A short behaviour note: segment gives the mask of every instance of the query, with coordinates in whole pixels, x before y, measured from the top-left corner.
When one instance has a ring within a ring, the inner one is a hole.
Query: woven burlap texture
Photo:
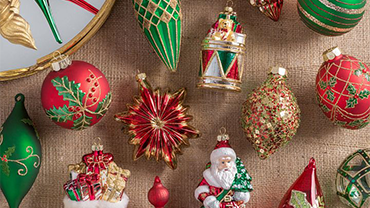
[[[330,47],[338,45],[344,53],[350,54],[368,63],[370,59],[369,44],[370,22],[367,14],[357,27],[348,34],[338,37],[323,37],[309,30],[300,20],[297,11],[295,0],[285,1],[281,18],[278,23],[271,21],[245,0],[235,1],[235,9],[247,35],[244,75],[241,93],[197,89],[200,44],[210,26],[215,22],[218,13],[225,7],[226,0],[182,0],[183,32],[181,54],[178,71],[171,74],[160,61],[141,32],[135,18],[131,0],[117,0],[110,17],[98,33],[71,58],[86,61],[101,69],[110,83],[113,95],[112,105],[107,114],[99,123],[92,128],[79,132],[63,129],[51,122],[43,111],[40,98],[42,81],[47,74],[48,70],[27,78],[0,83],[0,122],[4,122],[14,106],[14,96],[20,92],[25,94],[28,113],[36,124],[40,135],[43,149],[43,160],[40,173],[33,187],[22,203],[21,208],[61,208],[64,195],[63,184],[70,178],[67,169],[68,164],[80,162],[83,154],[88,153],[96,137],[101,137],[106,151],[114,154],[116,163],[120,166],[131,170],[133,176],[129,179],[126,192],[130,199],[129,207],[136,208],[152,207],[147,199],[147,193],[152,184],[156,175],[160,176],[164,185],[170,190],[170,200],[166,207],[171,208],[194,208],[202,205],[194,199],[194,191],[202,177],[202,173],[216,142],[220,127],[226,127],[231,139],[231,143],[239,157],[241,157],[253,179],[252,183],[255,189],[252,193],[247,208],[276,208],[289,187],[301,173],[312,156],[317,160],[318,177],[324,192],[327,208],[345,208],[336,196],[335,179],[337,168],[348,155],[360,148],[370,147],[368,136],[369,127],[356,131],[339,128],[331,124],[318,107],[315,97],[315,77],[322,60],[322,52]],[[128,136],[121,132],[122,124],[115,121],[112,115],[126,110],[126,103],[133,103],[133,96],[138,94],[137,84],[134,78],[138,70],[147,74],[153,87],[169,88],[174,91],[182,87],[188,88],[185,104],[190,106],[189,114],[195,116],[191,124],[201,131],[201,137],[190,141],[191,146],[185,149],[179,160],[178,169],[170,170],[163,162],[147,161],[144,157],[135,162],[132,160],[133,146],[128,144]],[[260,85],[265,79],[269,66],[280,64],[288,69],[288,83],[297,97],[302,113],[301,125],[292,141],[268,159],[263,161],[258,158],[256,153],[245,137],[240,124],[241,106],[252,89]],[[0,208],[9,207],[1,193]]]

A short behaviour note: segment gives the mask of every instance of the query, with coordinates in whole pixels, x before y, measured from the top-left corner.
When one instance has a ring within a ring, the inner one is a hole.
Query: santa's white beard
[[[233,167],[229,168],[221,169],[223,170],[218,170],[216,166],[216,168],[212,168],[212,173],[214,177],[221,187],[225,189],[230,189],[235,177],[235,174],[238,172],[234,164]]]

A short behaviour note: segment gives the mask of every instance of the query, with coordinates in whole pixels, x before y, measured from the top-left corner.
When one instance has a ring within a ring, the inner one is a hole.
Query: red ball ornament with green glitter
[[[247,138],[252,144],[261,159],[266,159],[276,151],[280,147],[288,143],[293,137],[295,135],[300,123],[300,110],[295,96],[286,84],[286,69],[279,67],[272,67],[267,79],[261,86],[257,88],[249,95],[247,101],[243,104],[242,121],[242,126],[246,134]]]
[[[59,57],[57,62],[54,62],[52,66],[54,70],[48,74],[44,81],[41,94],[42,104],[47,116],[58,125],[65,128],[75,130],[81,130],[94,125],[106,114],[111,102],[111,94],[108,82],[103,73],[93,65],[82,61],[71,61],[66,57]]]
[[[348,129],[359,129],[364,127],[369,124],[370,108],[370,71],[366,64],[359,60],[351,56],[342,54],[339,48],[335,47],[328,50],[323,53],[324,61],[319,70],[316,79],[316,94],[319,105],[325,115],[335,124]]]

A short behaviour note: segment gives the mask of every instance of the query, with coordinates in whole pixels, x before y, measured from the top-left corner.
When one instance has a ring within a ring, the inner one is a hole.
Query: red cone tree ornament
[[[324,198],[316,173],[316,168],[315,159],[311,158],[310,162],[301,175],[294,183],[289,189],[280,203],[279,208],[325,208]]]
[[[189,145],[188,139],[198,137],[199,131],[188,124],[192,117],[186,114],[188,107],[182,104],[185,98],[186,89],[181,89],[172,94],[168,91],[162,93],[160,89],[153,90],[146,78],[146,74],[142,73],[136,76],[139,86],[139,96],[134,97],[135,104],[128,106],[128,111],[121,113],[115,115],[116,120],[124,123],[127,130],[131,137],[129,143],[135,145],[134,161],[145,155],[147,159],[153,157],[158,161],[163,159],[170,168],[176,169],[177,165],[177,159],[176,154],[181,152],[180,146],[183,144]]]
[[[105,115],[111,103],[111,94],[109,85],[107,80],[102,72],[91,64],[81,61],[70,61],[67,56],[52,64],[54,70],[48,74],[44,81],[41,94],[42,104],[47,116],[58,125],[65,128],[75,130],[81,130],[94,125]]]
[[[156,175],[155,180],[153,186],[149,191],[148,194],[148,198],[151,204],[156,208],[164,208],[164,207],[167,203],[169,199],[170,194],[167,188],[163,186],[159,177],[157,176]]]
[[[202,43],[202,49],[200,59],[200,68],[199,75],[200,81],[197,86],[201,88],[208,88],[241,91],[240,87],[243,70],[243,57],[245,50],[245,44],[246,34],[242,34],[242,26],[237,20],[237,16],[232,7],[227,6],[224,12],[220,13],[217,20],[208,32]]]
[[[280,15],[283,5],[283,0],[250,0],[251,5],[256,7],[264,14],[271,19],[278,22]]]
[[[295,96],[286,84],[286,69],[279,67],[272,67],[267,79],[262,85],[254,90],[248,97],[247,101],[243,104],[242,115],[242,126],[247,138],[252,144],[261,159],[266,159],[280,147],[288,143],[296,133],[300,122],[300,110]]]
[[[324,61],[319,70],[316,79],[316,92],[319,105],[325,115],[336,125],[350,129],[359,129],[364,127],[369,124],[370,108],[370,71],[366,64],[359,60],[351,56],[342,54],[338,47],[335,47],[328,50],[323,53]]]

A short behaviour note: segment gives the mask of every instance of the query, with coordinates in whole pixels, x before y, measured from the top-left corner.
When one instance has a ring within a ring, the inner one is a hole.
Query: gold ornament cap
[[[137,80],[145,80],[147,76],[146,75],[145,73],[139,73],[136,77]]]
[[[327,50],[324,52],[323,53],[323,57],[324,61],[327,61],[332,60],[338,56],[340,56],[342,54],[340,49],[336,46],[336,47],[331,48]]]
[[[285,68],[277,66],[274,66],[270,68],[270,73],[277,75],[286,76],[287,76],[287,70]]]

